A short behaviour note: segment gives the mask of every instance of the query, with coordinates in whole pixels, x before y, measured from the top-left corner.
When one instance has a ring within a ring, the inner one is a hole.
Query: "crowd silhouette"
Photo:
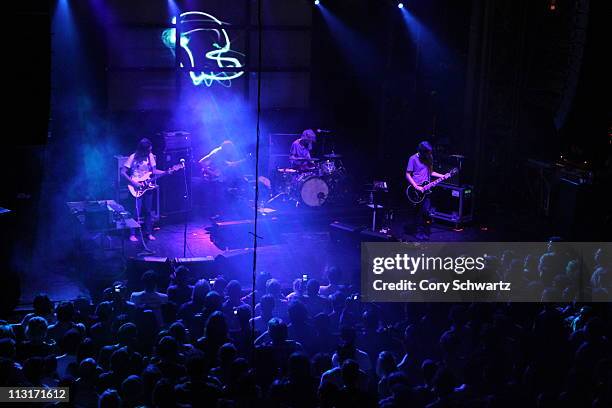
[[[488,260],[499,276],[521,275],[525,285],[540,292],[543,303],[362,303],[356,291],[339,267],[326,270],[324,286],[316,279],[297,279],[291,288],[284,288],[273,273],[260,273],[253,291],[249,282],[228,281],[221,270],[216,278],[189,283],[189,270],[178,267],[168,288],[156,288],[156,274],[150,270],[142,275],[141,290],[129,294],[124,282],[116,282],[104,291],[102,301],[95,304],[85,298],[55,303],[42,294],[35,298],[32,311],[18,320],[0,325],[0,386],[70,387],[70,402],[64,405],[78,407],[385,407],[433,408],[448,407],[612,407],[612,309],[609,303],[577,303],[571,297],[579,260],[567,258],[550,248],[541,254],[518,259],[510,250]],[[603,296],[610,290],[610,255],[601,249],[594,256],[596,267],[590,274],[590,290]],[[567,291],[567,303],[545,303],[551,291]]]

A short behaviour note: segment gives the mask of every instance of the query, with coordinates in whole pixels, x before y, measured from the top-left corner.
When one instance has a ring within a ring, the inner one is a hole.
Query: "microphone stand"
[[[186,258],[187,240],[188,218],[188,204],[189,194],[187,177],[186,170],[185,166],[183,166],[184,184],[185,188],[184,193],[184,220],[183,243],[183,258]],[[185,164],[185,159],[180,159],[181,163]]]

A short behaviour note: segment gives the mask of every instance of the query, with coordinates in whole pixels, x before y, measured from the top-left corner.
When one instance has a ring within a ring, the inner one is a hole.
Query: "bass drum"
[[[326,181],[319,177],[314,176],[307,179],[302,182],[299,189],[302,202],[311,207],[318,207],[323,205],[327,200],[329,195],[330,189]]]

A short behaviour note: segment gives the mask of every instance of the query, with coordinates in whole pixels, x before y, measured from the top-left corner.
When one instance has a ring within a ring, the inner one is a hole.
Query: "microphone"
[[[317,132],[320,133],[330,133],[333,131],[326,129],[317,129]]]
[[[183,158],[182,158],[179,160],[181,164],[184,164],[185,163],[185,159]]]

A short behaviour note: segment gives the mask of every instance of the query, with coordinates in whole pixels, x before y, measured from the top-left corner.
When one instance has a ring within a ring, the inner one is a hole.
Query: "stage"
[[[235,236],[238,245],[221,246],[214,242],[214,222],[193,213],[187,223],[186,246],[184,247],[185,220],[178,216],[163,218],[154,227],[155,241],[144,241],[150,252],[146,254],[141,242],[129,242],[128,234],[105,237],[101,247],[99,235],[80,253],[75,250],[67,257],[33,264],[22,281],[21,307],[30,307],[33,297],[42,291],[55,300],[70,300],[82,296],[93,296],[115,281],[125,281],[131,286],[139,285],[139,274],[150,268],[162,275],[161,282],[166,282],[170,273],[168,261],[183,264],[194,271],[190,279],[211,278],[213,271],[219,270],[228,277],[250,283],[253,270],[254,251],[252,230],[242,229],[242,237]],[[357,282],[359,278],[359,248],[347,245],[332,224],[353,227],[362,231],[371,231],[371,209],[357,204],[351,207],[309,208],[288,208],[269,216],[260,216],[259,220],[256,270],[269,272],[280,281],[285,290],[290,289],[293,280],[304,275],[325,282],[324,270],[329,266],[337,266],[343,269],[349,279]],[[431,224],[431,242],[511,241],[529,238],[535,240],[545,239],[543,228],[531,229],[529,222],[504,217],[489,224],[473,222],[456,229],[452,223],[437,221]],[[393,210],[394,220],[381,220],[377,227],[376,240],[386,236],[391,241],[416,242],[414,234],[411,230],[412,210],[399,207]],[[273,231],[265,227],[270,221],[267,217],[276,218]],[[373,237],[364,237],[360,241],[370,241]],[[44,270],[45,280],[39,279]]]

